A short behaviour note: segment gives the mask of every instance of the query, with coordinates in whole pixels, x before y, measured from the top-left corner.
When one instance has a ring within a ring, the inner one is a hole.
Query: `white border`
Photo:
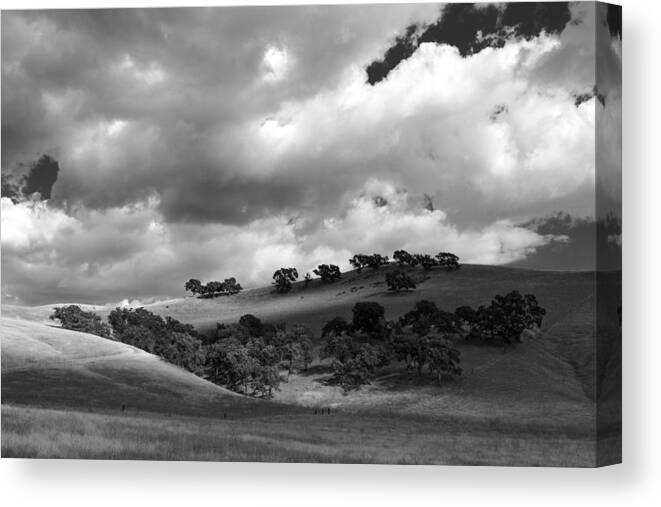
[[[624,321],[624,465],[597,470],[472,467],[426,467],[323,465],[283,465],[269,464],[14,460],[0,460],[0,499],[6,505],[123,507],[136,505],[187,506],[303,505],[307,507],[367,505],[427,506],[431,505],[546,506],[598,505],[605,506],[655,505],[661,498],[660,436],[661,336],[659,329],[660,302],[661,228],[659,208],[661,187],[659,104],[661,29],[661,2],[622,0],[624,23]],[[153,1],[0,1],[2,9],[13,8],[206,5],[306,3],[298,1]],[[326,0],[322,3],[352,3]]]

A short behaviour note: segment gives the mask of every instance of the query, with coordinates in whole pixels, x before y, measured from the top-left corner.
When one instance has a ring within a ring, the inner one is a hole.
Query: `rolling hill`
[[[235,296],[211,299],[181,298],[145,306],[151,311],[193,324],[203,331],[213,331],[217,322],[232,322],[249,312],[268,322],[304,323],[317,334],[327,320],[338,315],[351,319],[351,310],[356,301],[377,301],[385,307],[388,320],[407,312],[418,299],[432,299],[439,307],[451,311],[458,306],[487,304],[494,295],[514,290],[535,294],[547,313],[541,332],[528,335],[522,344],[506,349],[459,343],[464,375],[440,387],[426,383],[421,385],[396,366],[383,371],[373,384],[347,394],[323,381],[328,375],[328,364],[316,360],[310,371],[291,376],[271,402],[243,398],[127,345],[58,328],[48,318],[53,306],[33,307],[2,306],[2,406],[82,411],[97,414],[160,417],[165,414],[202,420],[258,419],[271,428],[277,419],[280,429],[305,422],[310,431],[332,432],[330,428],[318,428],[318,419],[306,420],[315,407],[332,407],[335,417],[345,417],[344,426],[359,431],[358,442],[365,438],[357,427],[372,426],[385,417],[399,432],[418,421],[432,436],[440,424],[445,435],[480,434],[495,447],[499,436],[513,435],[547,445],[550,437],[588,442],[594,435],[598,392],[612,398],[619,374],[616,359],[597,367],[595,313],[594,272],[548,272],[485,266],[466,266],[455,272],[411,270],[419,288],[408,293],[394,294],[387,292],[383,279],[390,266],[377,271],[349,272],[333,285],[314,280],[307,289],[299,282],[288,295],[274,294],[271,288],[252,289]],[[617,307],[600,309],[608,322],[600,331],[600,340],[610,343],[609,356],[617,357],[614,334]],[[105,317],[113,307],[97,306],[90,309]],[[615,295],[619,289],[618,278],[613,275],[610,290]],[[347,450],[338,460],[351,461]],[[336,460],[327,454],[313,460]],[[607,305],[617,305],[618,297],[612,297]],[[374,460],[392,462],[391,456]],[[595,456],[583,457],[591,463]],[[125,404],[126,414],[118,411]]]

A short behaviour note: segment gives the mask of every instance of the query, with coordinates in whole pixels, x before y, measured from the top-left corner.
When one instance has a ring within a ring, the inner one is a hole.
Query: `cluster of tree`
[[[113,331],[113,339],[131,345],[156,355],[171,363],[197,374],[203,373],[205,361],[205,353],[202,341],[198,333],[192,325],[182,323],[175,319],[168,316],[165,319],[143,308],[132,309],[122,308],[117,308],[109,314],[108,320]]]
[[[241,317],[236,324],[218,324],[215,338],[207,347],[207,375],[209,380],[235,391],[248,395],[264,397],[270,397],[282,381],[281,372],[286,371],[288,377],[295,369],[307,369],[312,360],[312,333],[303,325],[293,325],[288,329],[283,325],[276,326],[262,323],[257,317],[249,314]]]
[[[447,270],[456,270],[460,268],[459,257],[454,254],[447,252],[440,252],[433,257],[428,254],[411,254],[404,250],[396,250],[393,255],[394,260],[401,266],[407,265],[413,267],[420,265],[426,272],[437,266]]]
[[[110,327],[102,321],[101,317],[93,312],[83,311],[78,305],[69,305],[67,306],[54,308],[54,313],[50,315],[50,320],[59,320],[63,328],[92,334],[105,338],[109,338],[111,334]]]
[[[199,279],[189,279],[185,284],[185,290],[201,297],[208,298],[224,295],[235,295],[243,290],[242,286],[238,283],[234,277],[230,277],[222,282],[218,281],[211,281],[206,284],[202,284]]]
[[[336,280],[341,279],[341,272],[339,266],[332,264],[329,265],[325,264],[319,264],[317,268],[313,270],[314,274],[318,276],[325,282],[333,282]]]
[[[439,311],[432,302],[419,302],[414,309],[398,322],[386,322],[384,308],[374,301],[355,304],[353,311],[353,319],[350,323],[339,317],[329,320],[322,330],[322,337],[326,339],[321,351],[322,358],[332,358],[333,375],[330,381],[340,385],[346,390],[354,389],[372,381],[378,369],[387,365],[394,360],[404,361],[408,369],[415,368],[421,379],[423,375],[423,368],[427,365],[429,374],[440,384],[443,377],[461,375],[459,352],[453,345],[450,333],[455,330],[448,330],[441,318],[435,321],[428,306],[432,304],[432,310]]]
[[[298,279],[298,272],[296,268],[292,267],[282,267],[274,272],[273,277],[275,288],[276,292],[280,293],[284,293],[289,292],[292,288],[292,283]]]
[[[488,306],[481,306],[476,310],[467,306],[458,307],[454,313],[439,309],[433,301],[423,300],[416,302],[413,308],[395,321],[386,321],[383,307],[375,302],[358,303],[354,306],[352,323],[339,316],[327,322],[322,330],[322,338],[326,340],[321,351],[323,358],[332,358],[333,376],[331,380],[347,390],[356,388],[373,380],[378,368],[382,367],[394,360],[405,362],[407,369],[416,371],[419,379],[423,378],[425,371],[440,385],[444,378],[451,378],[461,374],[460,353],[454,345],[457,339],[477,339],[484,343],[497,343],[509,344],[520,342],[524,331],[540,327],[546,311],[539,304],[533,294],[523,296],[516,290],[503,296],[498,294]]]
[[[363,254],[357,254],[352,257],[349,262],[354,268],[361,272],[364,267],[368,267],[374,269],[379,269],[383,265],[387,265],[389,262],[388,256],[383,256],[377,253],[371,255]]]
[[[501,342],[505,345],[520,342],[524,331],[528,329],[540,328],[546,310],[540,306],[535,296],[531,294],[522,295],[517,291],[513,291],[503,296],[497,295],[488,306],[479,306],[476,310],[468,306],[463,306],[456,309],[455,314],[459,321],[468,328],[467,339],[476,339],[488,343]]]

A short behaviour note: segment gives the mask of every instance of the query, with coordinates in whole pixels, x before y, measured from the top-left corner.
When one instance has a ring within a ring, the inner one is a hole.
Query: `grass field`
[[[585,466],[590,464],[594,454],[594,444],[588,440],[555,435],[498,435],[492,427],[469,432],[442,421],[425,421],[337,414],[323,416],[307,414],[270,416],[227,421],[209,418],[148,414],[129,416],[10,406],[2,407],[3,428],[2,457],[68,458],[298,462],[497,465],[512,464],[535,466]]]
[[[207,329],[250,312],[269,322],[305,323],[317,332],[325,321],[339,314],[349,319],[355,301],[376,300],[385,306],[387,319],[401,315],[420,299],[431,299],[444,309],[487,303],[495,294],[515,289],[534,293],[548,312],[541,331],[508,350],[460,343],[464,375],[440,387],[411,378],[395,366],[383,371],[374,383],[347,394],[323,381],[328,375],[327,364],[314,362],[309,372],[293,375],[270,402],[244,398],[127,345],[58,328],[47,318],[53,306],[31,308],[2,306],[2,455],[6,457],[57,457],[272,461],[545,465],[552,466],[593,466],[597,461],[595,438],[597,410],[612,413],[599,437],[616,438],[619,422],[616,401],[619,370],[616,307],[605,311],[597,337],[594,273],[543,272],[469,265],[454,273],[417,271],[418,290],[402,295],[390,295],[382,285],[383,272],[348,273],[340,283],[326,285],[316,282],[307,290],[298,284],[292,294],[277,296],[268,288],[251,290],[230,298],[203,299],[187,298],[150,305],[149,309]],[[610,360],[596,362],[596,342],[608,343]],[[316,407],[331,407],[331,415],[314,415]],[[104,316],[113,308],[98,306],[93,309]],[[620,290],[614,275],[613,292]]]

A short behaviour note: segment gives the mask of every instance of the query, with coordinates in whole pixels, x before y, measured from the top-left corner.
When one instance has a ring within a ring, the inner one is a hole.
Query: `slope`
[[[51,407],[65,407],[94,411],[120,411],[123,404],[128,413],[148,412],[173,413],[219,416],[233,416],[247,413],[276,410],[274,404],[261,404],[254,400],[246,399],[161,360],[157,357],[130,346],[88,334],[71,331],[35,322],[3,317],[0,321],[2,340],[2,403]]]

